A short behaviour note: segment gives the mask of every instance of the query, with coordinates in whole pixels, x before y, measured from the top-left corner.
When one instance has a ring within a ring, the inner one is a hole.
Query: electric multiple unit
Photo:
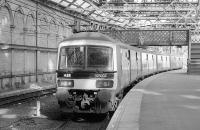
[[[58,52],[57,75],[57,90],[56,95],[57,99],[62,111],[72,113],[72,112],[85,113],[104,113],[111,112],[115,111],[119,103],[123,97],[125,89],[134,81],[145,76],[166,70],[182,68],[182,58],[174,56],[151,53],[147,51],[118,42],[100,33],[90,32],[81,32],[83,33],[78,33],[65,40],[59,44]]]

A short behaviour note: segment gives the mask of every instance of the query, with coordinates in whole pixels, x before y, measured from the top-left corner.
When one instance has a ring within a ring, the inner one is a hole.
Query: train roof
[[[144,49],[128,45],[121,42],[117,41],[114,39],[104,34],[97,32],[79,32],[81,33],[76,33],[70,36],[61,42],[69,41],[78,40],[94,40],[105,41],[113,43],[113,44],[123,46],[127,48],[134,48],[134,49],[144,53],[150,53],[160,55],[170,55],[168,54],[162,54],[155,52],[151,52]]]
[[[63,40],[62,42],[68,41],[81,40],[94,40],[103,41],[110,42],[111,44],[123,46],[130,47],[130,45],[125,44],[110,37],[104,34],[97,32],[79,32],[81,33],[76,33]]]
[[[117,41],[101,33],[97,32],[79,32],[81,33],[76,33],[65,39],[64,41],[77,40],[97,40],[111,42],[115,42]]]

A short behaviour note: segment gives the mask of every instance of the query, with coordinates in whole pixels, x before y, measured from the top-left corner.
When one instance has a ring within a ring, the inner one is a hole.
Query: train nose
[[[111,98],[111,94],[109,90],[100,90],[97,95],[97,97],[101,103],[107,103]]]

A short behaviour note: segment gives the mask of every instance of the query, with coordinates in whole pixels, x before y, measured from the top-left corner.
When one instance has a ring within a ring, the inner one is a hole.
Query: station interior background
[[[57,49],[58,43],[72,34],[74,29],[86,29],[87,27],[77,25],[88,23],[88,21],[82,20],[78,21],[75,15],[66,14],[61,11],[57,11],[31,0],[1,0],[0,3],[0,90],[1,92],[23,88],[26,88],[30,83],[35,82],[42,82],[55,83],[56,74],[55,73],[56,69]],[[155,51],[163,53],[178,53],[184,55],[185,59],[184,68],[188,67],[187,66],[187,46],[183,47],[145,47],[151,51]],[[105,29],[107,26],[101,26],[101,29]]]

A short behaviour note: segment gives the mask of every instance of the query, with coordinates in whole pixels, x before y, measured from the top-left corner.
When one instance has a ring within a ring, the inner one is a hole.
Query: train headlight
[[[113,86],[113,80],[97,80],[96,83],[96,87],[99,88],[112,88]]]
[[[74,81],[72,80],[58,80],[58,87],[73,87],[74,85]]]

